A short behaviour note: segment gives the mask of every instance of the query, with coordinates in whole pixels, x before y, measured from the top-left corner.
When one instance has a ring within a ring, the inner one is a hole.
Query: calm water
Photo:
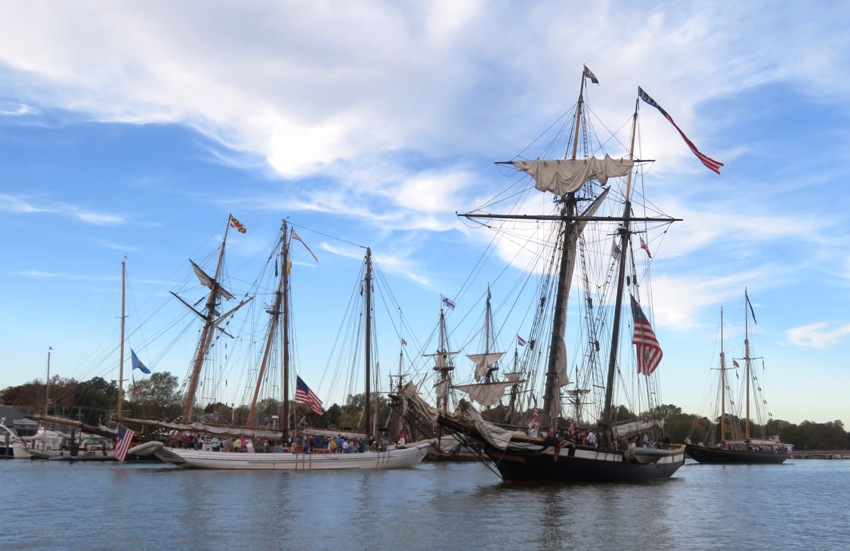
[[[794,460],[780,466],[707,466],[689,462],[670,480],[647,484],[540,486],[506,486],[482,464],[423,464],[412,470],[375,472],[271,473],[212,471],[182,471],[164,465],[72,464],[41,461],[0,460],[3,495],[0,541],[1,549],[316,549],[351,550],[391,548],[407,550],[482,549],[757,549],[850,549],[850,460]]]

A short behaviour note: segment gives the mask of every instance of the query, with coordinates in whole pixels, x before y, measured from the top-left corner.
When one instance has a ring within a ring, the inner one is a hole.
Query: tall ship
[[[497,163],[511,180],[510,186],[477,210],[460,215],[470,224],[492,231],[502,258],[511,258],[510,267],[523,274],[513,288],[523,288],[531,323],[528,329],[513,327],[524,348],[516,367],[518,387],[506,384],[502,411],[513,410],[510,422],[475,407],[471,401],[462,400],[453,413],[428,408],[410,386],[397,397],[404,411],[435,417],[437,423],[471,446],[479,446],[506,483],[557,483],[577,481],[645,481],[670,478],[685,462],[685,445],[670,443],[664,432],[664,417],[658,381],[662,350],[653,328],[650,278],[654,246],[659,246],[674,219],[647,199],[652,189],[644,183],[644,171],[653,161],[636,156],[640,105],[650,105],[671,122],[704,165],[718,174],[722,164],[699,152],[658,104],[639,87],[633,115],[623,127],[628,135],[623,141],[614,136],[601,139],[596,135],[587,102],[588,82],[599,84],[595,75],[584,66],[577,104],[546,133],[552,140],[540,138],[512,160]],[[613,157],[604,150],[621,144],[620,157]],[[527,155],[534,145],[542,150],[539,156]],[[632,346],[622,341],[630,334]]]
[[[305,242],[284,220],[276,242],[277,258],[275,272],[278,276],[273,303],[266,309],[270,322],[264,334],[265,339],[246,423],[242,425],[204,423],[195,418],[198,408],[196,398],[206,357],[218,332],[224,332],[223,321],[249,301],[251,297],[244,298],[226,311],[221,304],[225,300],[234,300],[234,296],[222,286],[221,277],[227,233],[231,226],[244,234],[244,227],[231,216],[223,238],[213,276],[193,262],[192,267],[200,282],[209,290],[203,311],[197,310],[194,305],[178,296],[182,303],[199,316],[203,324],[185,394],[181,418],[175,424],[124,418],[127,423],[153,428],[163,434],[178,435],[176,442],[152,440],[129,449],[129,454],[142,457],[152,455],[167,463],[183,468],[258,470],[350,470],[407,468],[415,466],[429,453],[429,441],[380,445],[360,449],[353,453],[331,453],[309,445],[306,436],[322,435],[323,431],[298,424],[297,432],[291,422],[289,381],[294,378],[290,370],[291,329],[289,316],[291,297],[289,287],[291,264],[290,247],[293,240]],[[363,423],[364,434],[332,431],[334,437],[364,441],[373,426],[371,414],[371,361],[372,269],[371,250],[366,248],[364,276],[361,284],[364,316],[365,392]],[[271,369],[273,350],[280,351],[281,369],[280,426],[257,426],[260,391]],[[294,377],[297,381],[294,397],[296,401],[308,403],[316,416],[322,415],[322,402],[300,377]],[[183,441],[196,441],[199,434],[215,444],[200,446],[175,445]],[[225,439],[246,443],[231,449],[222,449],[218,442]],[[295,445],[280,446],[281,442],[297,433],[303,439]],[[278,444],[261,452],[252,442],[260,440]]]
[[[710,464],[782,464],[793,454],[793,445],[781,442],[778,437],[769,438],[765,436],[756,437],[752,434],[751,419],[751,396],[761,389],[753,367],[754,359],[751,355],[749,333],[749,321],[751,316],[755,322],[755,315],[745,288],[744,356],[740,359],[744,362],[743,369],[737,359],[733,359],[731,366],[727,365],[723,342],[723,312],[721,308],[719,380],[720,382],[717,403],[720,409],[718,421],[712,431],[709,443],[692,444],[689,439],[686,443],[686,454],[699,463]],[[739,415],[735,415],[736,410],[728,371],[744,370],[744,400],[745,408],[742,424]],[[760,412],[763,401],[755,401],[756,407]]]

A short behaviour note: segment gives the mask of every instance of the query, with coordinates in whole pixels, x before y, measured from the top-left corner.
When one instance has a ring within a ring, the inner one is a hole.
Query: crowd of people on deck
[[[568,428],[550,428],[546,434],[546,438],[553,439],[559,442],[565,442],[588,447],[599,447],[599,437],[592,428],[582,428],[572,422]],[[618,450],[625,451],[631,446],[639,447],[669,449],[669,438],[665,437],[659,441],[650,440],[649,433],[643,432],[630,437],[620,437],[617,442]],[[527,436],[539,437],[539,427],[538,423],[533,423],[528,426]]]
[[[185,433],[181,437],[173,436],[166,441],[168,446],[208,451],[220,452],[301,453],[362,453],[372,451],[386,452],[391,446],[386,433],[377,438],[373,436],[363,437],[344,436],[340,434],[336,436],[299,434],[295,437],[288,436],[283,440],[264,439],[260,445],[256,447],[251,439],[244,437],[219,437],[214,435]],[[397,442],[397,447],[404,447],[406,440],[406,433],[402,431]]]

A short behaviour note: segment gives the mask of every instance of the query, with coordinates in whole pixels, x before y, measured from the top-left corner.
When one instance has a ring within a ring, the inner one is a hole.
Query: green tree
[[[136,411],[134,414],[143,418],[162,420],[172,420],[178,417],[181,409],[180,398],[177,392],[178,382],[176,377],[167,372],[155,372],[149,378],[136,382],[135,387],[128,395],[133,397],[131,402]]]
[[[118,399],[118,386],[116,382],[109,382],[100,377],[95,377],[88,381],[77,384],[77,395],[75,401],[77,412],[82,415],[80,421],[93,425],[100,423],[106,423],[111,413],[116,410]]]

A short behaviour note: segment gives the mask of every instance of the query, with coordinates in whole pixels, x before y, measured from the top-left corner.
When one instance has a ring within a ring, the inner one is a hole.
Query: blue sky
[[[725,163],[720,177],[704,168],[660,114],[642,108],[642,141],[654,163],[650,177],[656,203],[678,219],[654,259],[653,320],[665,354],[659,373],[665,401],[698,413],[711,368],[716,365],[719,310],[727,311],[727,353],[742,339],[744,287],[748,288],[758,318],[757,339],[767,369],[763,383],[772,417],[794,422],[850,420],[845,392],[850,341],[850,256],[846,254],[848,198],[843,163],[850,139],[850,40],[846,33],[850,7],[829,1],[816,10],[782,9],[773,3],[587,2],[312,2],[309,7],[249,0],[241,2],[5,3],[0,8],[0,277],[5,291],[0,310],[0,388],[44,378],[48,348],[52,346],[51,373],[65,377],[117,379],[117,356],[108,354],[118,334],[121,259],[128,258],[131,346],[143,350],[162,324],[183,313],[169,294],[191,275],[187,259],[202,260],[216,247],[230,212],[246,225],[249,233],[228,235],[229,271],[244,280],[267,255],[282,218],[287,217],[320,259],[295,251],[300,373],[327,402],[340,401],[323,369],[364,253],[358,245],[369,246],[405,312],[409,341],[425,346],[438,316],[440,294],[459,298],[448,322],[463,336],[478,315],[458,292],[491,238],[454,216],[478,206],[502,176],[492,162],[510,159],[575,102],[583,63],[601,80],[588,93],[594,115],[616,127],[631,114],[639,84],[662,105],[703,152]],[[183,377],[195,334],[180,344],[149,345],[147,364]],[[398,349],[384,344],[385,366],[397,363]]]

